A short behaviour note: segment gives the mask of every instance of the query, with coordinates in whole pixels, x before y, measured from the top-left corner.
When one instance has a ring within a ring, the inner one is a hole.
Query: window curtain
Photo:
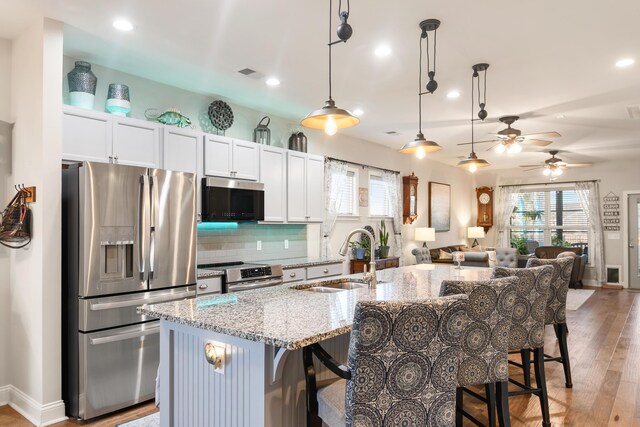
[[[395,251],[395,255],[399,257],[400,266],[403,266],[402,245],[402,206],[400,201],[402,196],[402,182],[400,174],[391,172],[383,171],[382,178],[385,183],[385,185],[389,190],[389,201],[391,210],[390,214],[392,218],[392,226],[394,237]]]
[[[601,283],[606,282],[605,269],[604,246],[602,224],[602,218],[600,208],[600,203],[599,190],[597,182],[577,182],[575,187],[582,209],[586,212],[589,223],[589,230],[591,238],[591,244],[589,248],[592,264],[595,268],[597,282]]]
[[[496,246],[498,248],[508,248],[511,246],[509,229],[510,225],[510,219],[517,202],[517,198],[521,188],[520,186],[508,186],[504,187],[498,187],[496,198],[496,224],[498,232]]]
[[[347,164],[343,162],[334,160],[326,160],[324,167],[325,169],[325,207],[324,220],[322,226],[322,231],[323,235],[321,251],[322,256],[329,258],[331,256],[330,241],[330,237],[335,225],[338,215],[338,202],[339,186],[342,178],[347,176]]]

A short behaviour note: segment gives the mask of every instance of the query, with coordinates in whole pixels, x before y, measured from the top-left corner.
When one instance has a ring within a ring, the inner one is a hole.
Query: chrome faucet
[[[347,252],[349,243],[352,236],[357,233],[364,233],[369,237],[370,241],[370,268],[367,273],[365,264],[365,268],[364,281],[368,283],[368,287],[371,289],[375,289],[377,286],[376,267],[375,256],[375,243],[376,243],[374,235],[366,229],[359,228],[353,230],[348,234],[343,243],[341,247],[339,252],[341,256],[345,256]]]

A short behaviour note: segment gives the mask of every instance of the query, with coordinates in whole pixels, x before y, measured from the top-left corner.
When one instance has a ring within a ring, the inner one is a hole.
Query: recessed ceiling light
[[[564,114],[560,114],[556,116],[558,117],[556,118],[560,119],[564,119],[566,116]]]
[[[452,90],[447,93],[447,98],[452,99],[459,98],[460,96],[460,92],[457,90]]]
[[[376,48],[374,52],[376,56],[381,57],[385,57],[390,55],[392,51],[390,47],[387,45],[381,45]]]
[[[271,77],[266,80],[266,84],[270,86],[277,86],[281,84],[280,80],[274,77]]]
[[[615,65],[617,66],[615,67],[622,68],[627,67],[633,65],[635,62],[635,60],[631,58],[625,58],[618,60]]]
[[[117,19],[112,23],[113,27],[121,31],[132,31],[134,28],[133,24],[129,21],[125,19]]]
[[[358,116],[362,116],[364,113],[365,112],[361,109],[358,108],[356,109],[352,112],[354,114],[352,115]]]

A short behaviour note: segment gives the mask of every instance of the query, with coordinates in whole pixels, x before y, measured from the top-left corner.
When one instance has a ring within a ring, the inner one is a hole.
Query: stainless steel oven
[[[230,262],[232,263],[213,264],[199,265],[198,268],[203,269],[207,268],[225,271],[224,277],[223,292],[238,292],[280,285],[283,283],[283,270],[281,265],[276,265],[258,264],[238,262]]]

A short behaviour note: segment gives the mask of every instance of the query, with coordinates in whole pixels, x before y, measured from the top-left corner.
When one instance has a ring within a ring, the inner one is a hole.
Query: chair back
[[[497,266],[515,268],[517,268],[518,264],[518,252],[517,248],[496,248],[495,253],[496,251],[496,258]]]
[[[515,304],[513,310],[513,320],[509,338],[509,350],[535,349],[543,347],[544,341],[545,314],[549,287],[552,279],[554,268],[549,265],[530,268],[517,268],[495,267],[492,278],[515,276],[519,278]]]
[[[546,259],[530,258],[527,262],[527,268],[547,265],[551,265],[554,269],[553,276],[549,287],[545,320],[545,324],[555,324],[566,323],[566,305],[569,283],[572,276],[572,271],[574,264],[574,257],[560,257],[555,259]]]
[[[464,294],[469,296],[468,308],[469,324],[463,333],[461,343],[463,354],[458,373],[458,386],[466,386],[508,381],[508,355],[509,337],[516,294],[516,289],[519,279],[515,277],[507,277],[484,281],[459,281],[447,280],[443,281],[440,290],[440,296]]]
[[[449,297],[406,303],[387,301],[360,302],[356,305],[349,349],[348,364],[352,375],[346,386],[345,417],[347,426],[362,426],[402,425],[412,419],[411,425],[430,426],[453,425],[455,421],[455,391],[457,384],[457,371],[461,356],[460,339],[468,323],[467,310],[468,297],[464,294]]]
[[[415,256],[416,260],[416,264],[431,264],[432,262],[430,251],[429,249],[425,247],[420,247],[422,248],[415,248],[410,252]]]

